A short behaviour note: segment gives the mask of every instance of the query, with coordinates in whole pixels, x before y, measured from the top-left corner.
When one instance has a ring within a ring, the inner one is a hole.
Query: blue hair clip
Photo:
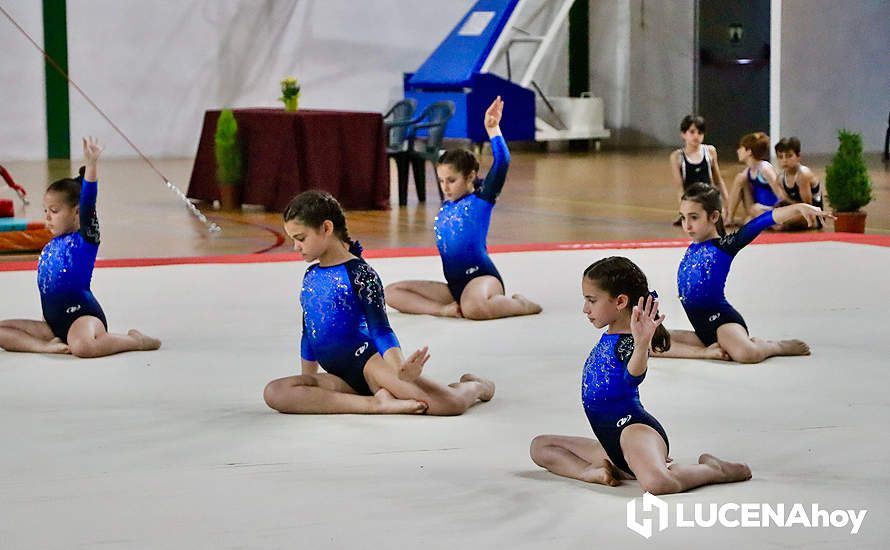
[[[652,290],[650,292],[649,290],[649,295],[654,299],[658,299],[658,295],[656,291]]]

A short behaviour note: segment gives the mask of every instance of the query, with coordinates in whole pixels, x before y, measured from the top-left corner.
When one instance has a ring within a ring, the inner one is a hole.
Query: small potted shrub
[[[238,134],[238,126],[233,113],[230,109],[223,109],[220,114],[214,138],[215,145],[216,171],[216,176],[220,197],[220,206],[222,210],[239,210],[241,206],[242,174],[242,154]]]
[[[862,153],[863,148],[861,136],[857,133],[840,130],[838,134],[839,142],[838,151],[826,169],[825,187],[828,198],[836,217],[835,230],[839,232],[849,232],[864,233],[866,213],[860,209],[872,200],[872,190]]]

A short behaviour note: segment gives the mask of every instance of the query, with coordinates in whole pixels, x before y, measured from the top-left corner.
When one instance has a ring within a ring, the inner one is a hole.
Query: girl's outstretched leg
[[[664,352],[652,352],[652,357],[677,358],[703,359],[722,360],[730,360],[729,356],[717,342],[709,346],[705,346],[693,331],[679,330],[670,330],[671,346],[669,350]]]
[[[609,460],[607,454],[598,441],[590,438],[555,435],[538,435],[532,441],[530,447],[530,456],[536,464],[555,474],[587,482],[611,486],[620,486],[621,473]]]
[[[364,370],[365,377],[372,390],[387,389],[395,398],[419,401],[427,405],[426,413],[432,415],[447,416],[460,415],[476,403],[489,401],[495,393],[495,386],[492,381],[470,374],[463,375],[458,382],[445,385],[422,376],[410,381],[401,380],[391,366],[377,353],[367,363]]]
[[[635,424],[623,429],[621,436],[620,443],[625,459],[644,491],[656,495],[678,493],[697,487],[711,484],[744,481],[751,478],[751,472],[747,465],[723,461],[709,454],[701,454],[697,465],[683,465],[667,461],[667,448],[660,434],[650,426],[643,424]]]
[[[70,353],[68,345],[54,335],[46,321],[24,320],[5,320],[0,322],[0,348],[13,352],[58,353]]]
[[[810,347],[805,343],[796,339],[776,341],[770,341],[757,338],[751,338],[743,326],[737,323],[728,323],[721,326],[717,329],[718,342],[729,355],[732,360],[741,363],[759,363],[770,357],[777,356],[787,356],[810,355]]]
[[[264,391],[264,399],[269,407],[283,413],[303,414],[420,414],[426,411],[426,405],[418,401],[397,399],[387,389],[380,389],[372,396],[359,395],[343,380],[336,376],[325,373],[310,375],[297,375],[275,380],[267,384]]]
[[[79,318],[72,324],[67,337],[68,343],[71,353],[79,357],[88,358],[101,357],[128,351],[144,351],[158,349],[161,344],[160,340],[145,335],[134,329],[129,331],[127,335],[108,333],[100,320],[93,316],[84,316]]]
[[[506,297],[503,285],[496,277],[487,275],[474,278],[466,286],[461,296],[460,306],[464,317],[475,320],[486,320],[541,313],[542,309],[539,305],[516,293],[511,297]]]
[[[386,304],[403,313],[432,315],[446,317],[461,317],[460,307],[454,299],[446,284],[432,281],[409,280],[397,282],[386,286],[384,291]]]

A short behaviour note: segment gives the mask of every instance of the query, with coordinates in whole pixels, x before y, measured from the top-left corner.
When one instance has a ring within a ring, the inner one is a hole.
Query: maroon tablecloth
[[[389,165],[385,150],[385,136],[382,114],[376,113],[304,110],[289,112],[279,109],[257,109],[234,109],[244,156],[244,177],[242,203],[263,205],[269,211],[282,211],[293,196],[308,189],[318,189],[330,192],[346,209],[389,209]],[[220,199],[215,178],[214,134],[220,110],[205,112],[203,127],[187,194],[191,198],[206,200]]]

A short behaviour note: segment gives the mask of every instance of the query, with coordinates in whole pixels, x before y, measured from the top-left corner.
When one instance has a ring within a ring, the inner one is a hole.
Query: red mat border
[[[249,254],[196,257],[103,259],[97,260],[96,267],[103,268],[138,267],[197,264],[233,264],[286,262],[303,260],[298,253],[255,253]],[[660,248],[671,248],[686,247],[691,242],[687,239],[664,239],[656,240],[545,243],[536,243],[505,245],[494,245],[487,247],[490,253],[573,250]],[[759,236],[753,244],[774,244],[820,242],[837,242],[890,247],[890,236],[868,234],[836,233],[811,233],[795,234],[770,233]],[[437,256],[439,252],[434,248],[396,248],[368,250],[364,252],[364,258],[387,258]],[[37,261],[15,262],[0,262],[0,272],[35,270],[37,265]]]

